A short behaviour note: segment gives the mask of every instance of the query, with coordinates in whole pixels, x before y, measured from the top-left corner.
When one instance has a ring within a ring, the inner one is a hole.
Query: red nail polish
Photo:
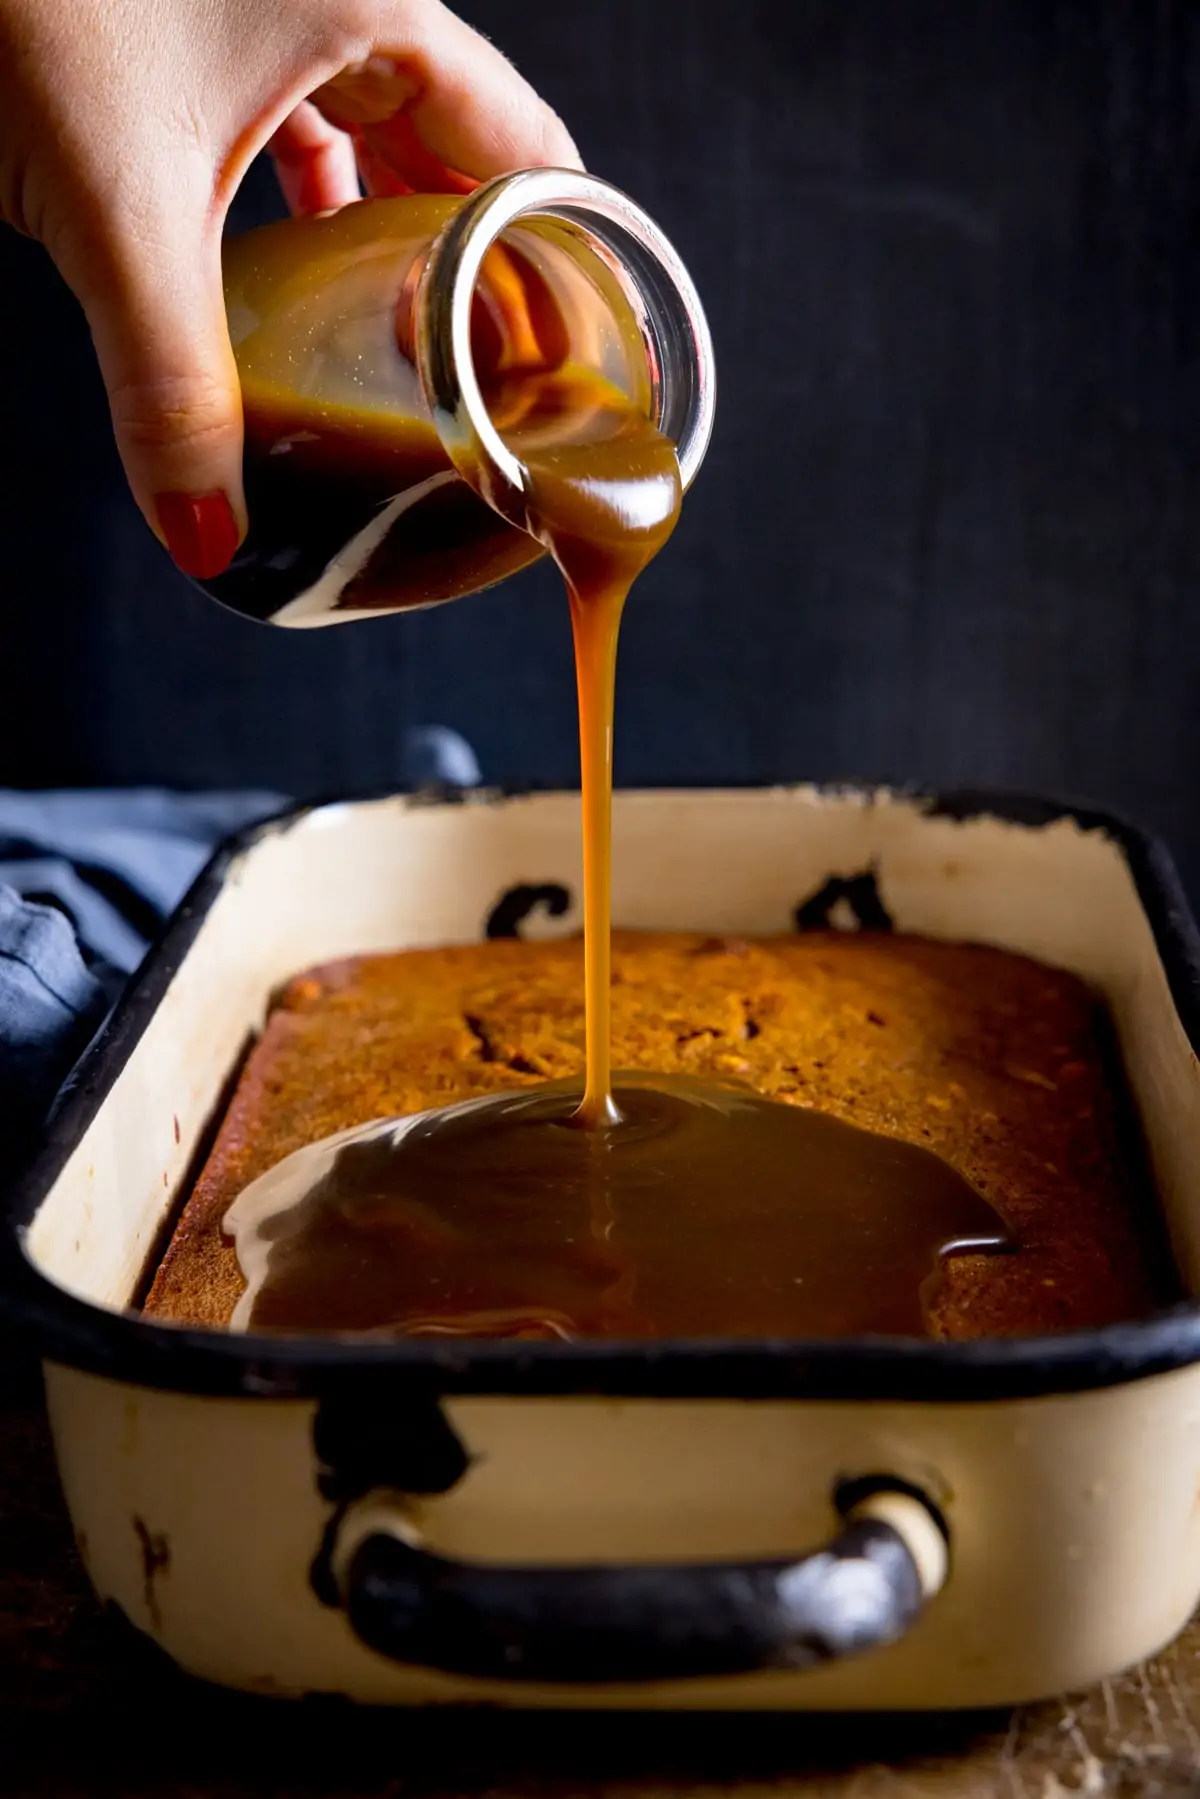
[[[217,491],[202,495],[169,493],[156,496],[156,508],[161,528],[174,561],[183,572],[196,579],[212,579],[226,570],[237,548],[239,533],[232,507],[224,491]]]

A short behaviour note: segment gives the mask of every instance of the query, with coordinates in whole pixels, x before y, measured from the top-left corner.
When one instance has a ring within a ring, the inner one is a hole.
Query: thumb
[[[130,241],[94,247],[79,269],[62,269],[85,309],[109,398],[116,441],[135,498],[155,533],[183,572],[200,579],[214,578],[228,566],[246,528],[241,478],[242,422],[240,387],[228,332],[221,279],[219,222],[204,219],[195,230],[178,210],[141,225]]]

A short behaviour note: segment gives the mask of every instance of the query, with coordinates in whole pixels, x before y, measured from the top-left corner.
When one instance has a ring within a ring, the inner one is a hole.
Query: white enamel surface
[[[952,1532],[949,1581],[907,1637],[889,1648],[815,1672],[588,1692],[474,1682],[398,1667],[358,1644],[341,1613],[319,1605],[306,1582],[330,1510],[316,1492],[311,1447],[312,1407],[300,1402],[192,1399],[146,1392],[51,1367],[47,1385],[65,1488],[93,1582],[195,1674],[259,1691],[342,1691],[369,1702],[493,1701],[507,1704],[804,1708],[977,1706],[1010,1703],[1083,1686],[1157,1649],[1183,1626],[1200,1589],[1200,1369],[1093,1394],[989,1405],[461,1399],[445,1409],[477,1463],[451,1496],[425,1502],[396,1501],[397,1515],[432,1547],[452,1556],[498,1562],[771,1556],[818,1546],[838,1527],[828,1498],[838,1476],[891,1469],[939,1499]],[[142,1530],[168,1550],[171,1565],[147,1587]],[[376,1494],[360,1534],[390,1503]]]
[[[463,1400],[448,1408],[480,1462],[455,1494],[414,1514],[436,1547],[482,1559],[765,1554],[814,1545],[829,1535],[831,1485],[843,1474],[893,1472],[925,1488],[951,1515],[952,1565],[948,1585],[904,1643],[834,1669],[685,1688],[587,1695],[588,1704],[911,1706],[999,1704],[1086,1683],[1158,1647],[1184,1623],[1200,1590],[1200,1369],[1090,1395],[978,1406]],[[330,808],[268,835],[237,864],[101,1112],[34,1220],[29,1249],[50,1277],[101,1306],[125,1306],[243,1045],[261,1025],[272,990],[304,966],[350,953],[478,939],[495,900],[515,883],[580,885],[578,802],[572,795],[435,807],[395,800]],[[1108,996],[1186,1283],[1200,1289],[1200,1228],[1193,1170],[1200,1166],[1200,1079],[1125,863],[1116,845],[1067,821],[1034,831],[985,818],[963,824],[928,817],[907,800],[778,792],[618,795],[615,816],[615,916],[622,926],[750,933],[789,930],[795,906],[827,880],[873,867],[898,928],[1016,949],[1081,974]],[[48,1385],[66,1491],[95,1582],[191,1670],[239,1685],[403,1702],[489,1696],[513,1703],[579,1703],[581,1695],[495,1689],[394,1668],[355,1643],[342,1617],[319,1606],[306,1581],[327,1512],[316,1491],[307,1406],[274,1402],[196,1400],[146,1393],[51,1368]],[[149,1604],[135,1518],[170,1541],[172,1563]],[[527,924],[529,935],[578,929],[577,907],[562,920]]]

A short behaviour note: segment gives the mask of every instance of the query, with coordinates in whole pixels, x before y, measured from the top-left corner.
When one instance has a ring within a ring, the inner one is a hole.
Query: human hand
[[[117,443],[135,497],[152,528],[186,573],[209,578],[226,568],[245,529],[240,391],[227,329],[221,282],[221,232],[230,201],[255,154],[269,147],[293,211],[316,211],[344,204],[367,192],[466,191],[475,181],[528,165],[578,166],[578,154],[562,122],[498,52],[437,0],[0,0],[0,219],[41,241],[84,307],[107,388]]]

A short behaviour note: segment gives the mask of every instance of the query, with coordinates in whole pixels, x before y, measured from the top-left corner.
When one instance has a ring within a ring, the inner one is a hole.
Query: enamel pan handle
[[[862,1502],[826,1546],[800,1558],[695,1565],[534,1567],[470,1564],[442,1558],[421,1548],[393,1512],[388,1528],[368,1530],[340,1560],[339,1597],[355,1632],[366,1645],[398,1662],[483,1679],[560,1685],[646,1682],[742,1674],[762,1670],[800,1670],[892,1642],[902,1636],[943,1583],[947,1569],[946,1542],[927,1507],[905,1493],[887,1492]]]

